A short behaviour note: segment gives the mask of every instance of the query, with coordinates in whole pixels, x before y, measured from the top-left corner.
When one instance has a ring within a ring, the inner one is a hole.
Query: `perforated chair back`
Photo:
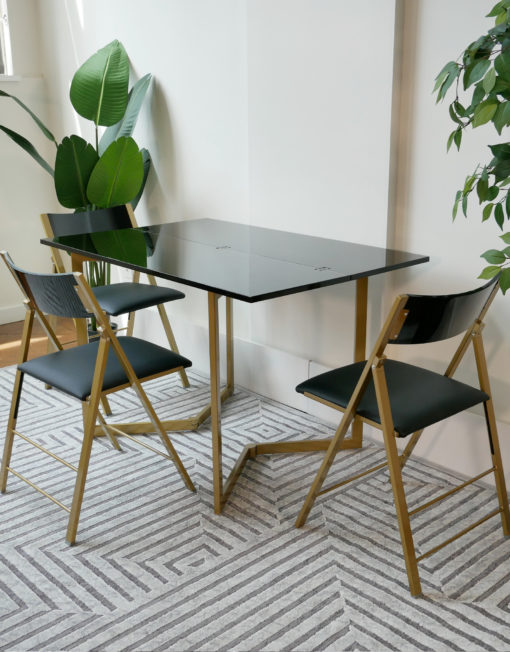
[[[445,295],[409,295],[405,307],[407,314],[406,318],[398,336],[390,340],[392,344],[420,344],[444,340],[463,333],[479,317],[490,298],[498,280],[496,276],[483,286],[474,290],[462,293]]]
[[[77,281],[73,273],[61,274],[43,274],[27,272],[17,267],[6,252],[2,252],[2,256],[11,272],[26,295],[42,312],[51,315],[76,319],[91,317],[91,313],[86,310],[76,291]]]
[[[50,213],[46,214],[54,237],[106,231],[117,229],[131,228],[133,225],[132,220],[126,205],[121,205],[114,207],[74,213]]]

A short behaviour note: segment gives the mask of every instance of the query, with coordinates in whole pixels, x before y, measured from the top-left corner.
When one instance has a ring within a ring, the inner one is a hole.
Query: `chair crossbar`
[[[498,508],[473,524],[467,527],[455,535],[416,558],[417,563],[418,562],[427,557],[431,555],[450,543],[454,541],[485,522],[491,518],[503,512],[503,508]]]
[[[459,491],[469,485],[475,482],[496,470],[494,466],[486,471],[470,479],[448,491],[427,502],[408,512],[410,516],[422,511],[442,500]]]
[[[99,426],[104,435],[107,437],[114,448],[119,451],[123,451],[119,444],[117,439],[111,430],[107,429],[107,424],[99,409],[98,408],[97,417],[99,422]]]
[[[318,496],[322,495],[347,484],[355,480],[381,469],[388,465],[387,461],[378,465],[345,480],[330,486],[322,490],[317,494]]]
[[[151,446],[146,443],[141,441],[133,436],[110,424],[105,424],[106,428],[112,430],[118,434],[123,436],[127,438],[137,444],[171,461],[174,461],[172,457],[165,453]]]
[[[34,483],[29,480],[21,474],[16,471],[11,467],[7,467],[8,471],[23,481],[31,487],[46,497],[58,506],[70,514],[70,508],[65,505],[53,496]]]
[[[41,451],[72,470],[76,472],[78,471],[77,467],[73,465],[44,447],[36,442],[25,435],[14,429],[13,432],[28,443],[35,447]]]

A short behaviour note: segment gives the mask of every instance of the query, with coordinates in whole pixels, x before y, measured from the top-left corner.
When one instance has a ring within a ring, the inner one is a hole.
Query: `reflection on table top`
[[[181,283],[249,302],[254,302],[353,280],[427,262],[429,257],[395,250],[211,219],[199,219],[128,229],[40,240],[43,244],[117,264]]]

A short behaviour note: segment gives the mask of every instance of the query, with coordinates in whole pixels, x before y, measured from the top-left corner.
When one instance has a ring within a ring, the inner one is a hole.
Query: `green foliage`
[[[71,103],[79,115],[92,121],[97,125],[108,126],[116,124],[123,118],[128,102],[129,62],[125,49],[119,41],[115,40],[91,56],[76,72],[71,83],[70,94]]]
[[[143,178],[143,160],[142,155],[133,139],[129,137],[121,137],[113,142],[106,150],[92,170],[87,187],[87,196],[96,206],[112,206],[124,204],[131,200],[138,192],[141,186]]]
[[[100,156],[115,139],[124,136],[131,136],[135,127],[142,104],[151,81],[151,75],[147,74],[138,80],[129,93],[127,106],[124,114],[120,121],[109,127],[105,131],[100,141],[98,149]]]
[[[21,100],[14,96],[9,94],[4,91],[0,90],[0,97],[9,97],[28,113],[46,137],[52,141],[56,144],[56,140],[51,132],[29,108]]]
[[[150,166],[150,157],[147,150],[140,150],[131,137],[152,76],[148,73],[138,81],[129,92],[129,62],[125,49],[119,41],[115,40],[91,56],[76,72],[71,83],[70,96],[71,102],[78,114],[93,121],[95,133],[95,147],[79,136],[73,135],[65,137],[59,145],[52,133],[24,103],[13,95],[0,91],[0,97],[10,98],[29,114],[44,135],[54,143],[57,149],[54,170],[26,138],[4,126],[0,125],[0,130],[25,151],[53,177],[58,200],[63,206],[80,210],[107,207],[129,202],[136,206],[143,190]],[[107,127],[99,144],[98,125]]]
[[[437,102],[442,101],[449,90],[453,88],[455,95],[449,106],[449,115],[456,127],[448,136],[446,145],[448,152],[453,144],[460,150],[464,132],[469,128],[492,124],[499,136],[510,123],[510,0],[502,0],[494,5],[487,17],[494,18],[494,26],[465,48],[457,60],[448,62],[436,77],[434,91],[437,95]],[[488,146],[492,157],[484,164],[479,164],[473,173],[466,177],[463,187],[456,192],[452,213],[455,220],[460,206],[466,217],[473,190],[480,206],[482,222],[488,221],[492,217],[501,230],[510,218],[510,142]],[[510,287],[510,246],[502,250],[492,249],[481,255],[489,264],[480,274],[480,278],[488,279],[500,273],[500,285],[504,294]],[[510,244],[510,232],[501,236],[505,244]]]
[[[35,161],[40,165],[52,176],[54,175],[53,169],[39,153],[33,145],[25,138],[23,136],[4,126],[0,125],[0,130],[2,131],[18,145],[34,158]]]
[[[58,200],[64,206],[70,208],[86,207],[89,203],[87,195],[87,184],[90,176],[99,159],[95,148],[79,136],[73,135],[63,139],[62,143],[58,146],[55,167],[55,184]]]

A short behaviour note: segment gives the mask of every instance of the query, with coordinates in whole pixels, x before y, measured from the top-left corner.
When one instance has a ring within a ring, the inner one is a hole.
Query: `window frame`
[[[9,78],[14,76],[12,60],[12,56],[11,39],[9,27],[8,11],[7,0],[0,0],[0,78]]]

